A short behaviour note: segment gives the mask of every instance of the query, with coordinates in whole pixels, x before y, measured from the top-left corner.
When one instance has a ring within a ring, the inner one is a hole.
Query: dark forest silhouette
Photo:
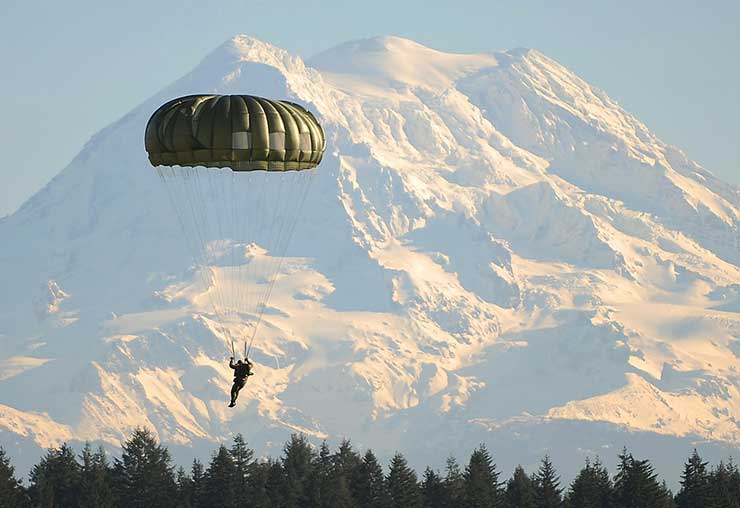
[[[145,429],[137,429],[123,445],[120,457],[110,459],[101,447],[94,451],[88,443],[79,454],[67,445],[49,449],[31,471],[27,486],[15,477],[14,469],[4,451],[0,447],[0,508],[32,507],[89,508],[235,508],[239,507],[302,508],[661,508],[740,508],[740,472],[732,461],[711,466],[694,451],[685,463],[678,493],[674,496],[657,475],[649,460],[636,458],[625,449],[620,455],[616,472],[612,476],[597,458],[588,459],[570,485],[563,485],[550,458],[545,455],[536,471],[529,473],[519,466],[508,480],[502,479],[492,456],[483,444],[474,450],[466,464],[460,464],[450,456],[442,472],[427,468],[419,477],[400,452],[394,455],[385,471],[371,450],[360,453],[345,439],[334,452],[324,443],[317,449],[302,435],[293,435],[285,445],[281,458],[258,459],[240,434],[229,447],[222,445],[213,453],[207,465],[195,459],[188,469],[176,468],[166,447],[159,444],[152,433]]]

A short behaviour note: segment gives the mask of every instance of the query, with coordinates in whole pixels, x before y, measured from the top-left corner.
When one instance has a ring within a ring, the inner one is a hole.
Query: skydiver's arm
[[[234,359],[235,358],[231,357],[229,362],[229,366],[231,369],[235,369],[236,368],[236,364],[234,363]]]

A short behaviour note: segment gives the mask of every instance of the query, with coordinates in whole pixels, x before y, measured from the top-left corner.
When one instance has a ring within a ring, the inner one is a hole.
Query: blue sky
[[[482,52],[524,47],[537,48],[605,91],[645,123],[664,140],[683,149],[691,157],[729,182],[740,183],[740,65],[740,2],[714,1],[711,8],[699,2],[671,1],[484,1],[388,0],[358,1],[229,0],[218,2],[131,0],[126,2],[69,0],[64,2],[28,0],[4,0],[0,6],[0,91],[4,99],[4,113],[0,120],[0,145],[4,154],[0,168],[0,216],[11,212],[66,165],[93,134],[193,67],[208,52],[236,33],[249,34],[305,57],[348,40],[390,34],[409,38],[436,49],[453,52]]]

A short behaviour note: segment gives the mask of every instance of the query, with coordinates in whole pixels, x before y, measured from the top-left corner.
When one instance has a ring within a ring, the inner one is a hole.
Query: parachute
[[[191,95],[169,101],[154,112],[147,125],[144,140],[149,159],[166,186],[175,214],[206,290],[203,303],[210,307],[224,337],[231,342],[232,355],[235,356],[234,341],[227,322],[246,324],[245,357],[249,352],[261,322],[314,174],[326,148],[324,131],[312,113],[298,104],[246,95]]]

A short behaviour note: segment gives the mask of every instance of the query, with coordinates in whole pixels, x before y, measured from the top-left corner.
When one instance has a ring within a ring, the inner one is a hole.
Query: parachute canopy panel
[[[324,131],[312,113],[298,104],[247,95],[192,95],[172,100],[160,107],[152,116],[147,125],[145,135],[145,147],[152,165],[227,168],[237,171],[263,170],[272,171],[302,170],[316,167],[321,161],[326,145]]]

